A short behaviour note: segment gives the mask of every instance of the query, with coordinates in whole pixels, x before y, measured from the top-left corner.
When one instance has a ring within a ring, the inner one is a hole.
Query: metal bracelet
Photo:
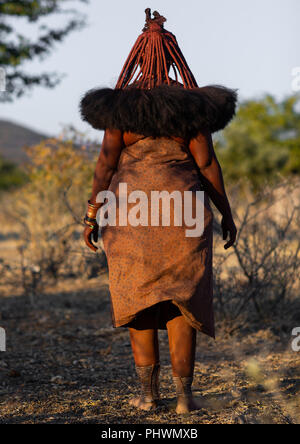
[[[84,220],[92,223],[96,223],[97,225],[97,221],[96,218],[92,218],[86,215],[84,219]]]
[[[92,204],[89,199],[88,201],[88,205],[92,207],[93,208],[99,208],[101,205],[101,203]]]

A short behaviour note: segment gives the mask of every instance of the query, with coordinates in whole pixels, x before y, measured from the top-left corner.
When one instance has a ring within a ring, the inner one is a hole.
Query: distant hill
[[[0,120],[0,153],[4,158],[13,162],[17,164],[20,164],[27,160],[27,156],[22,148],[25,146],[31,146],[39,143],[43,140],[49,137],[49,136],[42,134],[23,126],[16,123],[10,121]]]

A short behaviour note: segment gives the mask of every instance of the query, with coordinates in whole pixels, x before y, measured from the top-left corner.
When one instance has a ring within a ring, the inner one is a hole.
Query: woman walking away
[[[99,227],[96,216],[101,206],[101,234],[108,263],[112,321],[114,327],[125,327],[129,329],[131,344],[137,372],[141,386],[140,396],[131,400],[132,405],[145,410],[155,409],[160,403],[159,382],[160,363],[158,337],[158,329],[167,329],[168,334],[173,377],[177,394],[177,413],[185,413],[199,408],[191,389],[193,379],[197,330],[215,338],[212,292],[212,228],[213,216],[210,204],[210,198],[222,216],[223,238],[228,240],[223,248],[228,249],[235,242],[236,230],[224,186],[221,169],[214,151],[211,134],[224,128],[235,114],[236,92],[221,86],[199,87],[179,47],[175,36],[164,28],[165,18],[155,11],[151,17],[151,9],[146,9],[146,25],[128,56],[114,90],[106,88],[89,91],[81,101],[81,116],[95,128],[105,132],[101,150],[95,171],[93,186],[85,222],[84,238],[87,246],[96,252]],[[103,222],[114,205],[112,194],[116,197],[116,217]],[[191,229],[191,220],[200,226],[199,230]],[[141,202],[146,197],[148,204],[146,212]]]

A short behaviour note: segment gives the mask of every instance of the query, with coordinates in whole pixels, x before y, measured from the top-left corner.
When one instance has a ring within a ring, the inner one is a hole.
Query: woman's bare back
[[[123,135],[124,146],[129,146],[135,143],[140,140],[144,139],[145,137],[145,136],[138,134],[130,132],[124,132]],[[173,137],[171,138],[181,143],[185,143],[185,140],[181,138],[177,137]]]

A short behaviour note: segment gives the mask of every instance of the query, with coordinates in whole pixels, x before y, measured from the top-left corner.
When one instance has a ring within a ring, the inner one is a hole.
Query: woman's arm
[[[233,219],[229,202],[226,194],[221,167],[217,159],[214,149],[211,134],[209,133],[199,133],[197,137],[191,140],[189,144],[189,148],[199,168],[202,181],[206,191],[213,202],[222,215],[222,223],[223,239],[225,240],[229,232],[229,241],[224,246],[225,249],[229,248],[235,242],[236,236],[236,228]]]
[[[92,194],[90,200],[91,203],[96,203],[96,199],[99,192],[107,190],[110,184],[113,175],[117,169],[118,163],[123,146],[124,148],[123,136],[122,132],[118,130],[106,130],[104,136],[102,144],[100,153],[97,161],[95,169],[93,185],[92,190]]]
[[[90,203],[95,204],[98,193],[102,191],[106,191],[117,168],[121,152],[124,146],[122,131],[116,130],[106,130],[104,136],[99,156],[96,164],[92,189],[92,195],[91,193]],[[94,229],[87,226],[84,231],[84,239],[87,246],[95,252],[97,248],[92,242],[92,237],[96,243],[98,239],[98,226]]]

